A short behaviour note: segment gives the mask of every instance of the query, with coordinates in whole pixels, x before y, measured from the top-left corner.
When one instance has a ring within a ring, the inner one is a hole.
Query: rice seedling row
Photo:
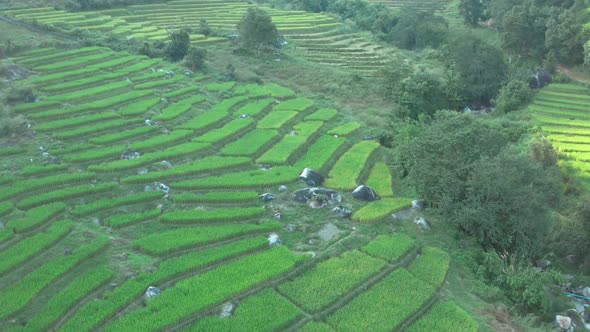
[[[32,319],[28,320],[23,330],[26,331],[44,331],[48,330],[65,314],[77,303],[88,294],[94,291],[108,282],[113,276],[113,272],[107,267],[100,266],[87,270],[85,270],[55,296],[50,299],[39,311]]]
[[[296,181],[299,175],[297,171],[291,167],[279,166],[268,170],[263,170],[259,169],[255,170],[230,173],[224,175],[188,180],[177,182],[172,185],[174,189],[186,190],[201,189],[235,189],[258,188],[263,188],[276,185],[287,184]]]
[[[90,54],[99,52],[108,51],[108,48],[98,47],[86,47],[84,48],[59,52],[48,54],[50,55],[32,56],[25,59],[19,60],[19,62],[28,66],[35,67],[35,66],[45,62],[51,62],[57,59],[63,59],[69,57],[81,56],[86,54]]]
[[[63,203],[59,202],[41,206],[28,210],[22,218],[17,218],[9,220],[6,226],[8,229],[16,233],[21,233],[27,231],[45,223],[64,211],[65,211],[67,205]]]
[[[297,98],[291,99],[284,101],[273,107],[273,111],[294,111],[301,112],[306,110],[312,106],[314,102],[307,98],[299,97]]]
[[[387,164],[383,162],[377,162],[371,169],[369,176],[367,180],[367,185],[373,189],[380,197],[389,197],[393,196],[392,187],[392,178],[391,173]]]
[[[135,248],[152,255],[163,255],[173,253],[173,252],[219,241],[238,237],[244,235],[267,232],[275,230],[281,227],[281,224],[275,221],[266,221],[259,224],[233,224],[211,225],[195,227],[181,228],[145,236],[134,241],[133,244]]]
[[[202,131],[215,125],[221,122],[226,119],[230,115],[224,111],[209,111],[204,113],[200,114],[183,124],[177,127],[179,129],[186,129],[194,131]]]
[[[336,138],[329,136],[320,136],[307,150],[305,154],[294,163],[294,168],[301,169],[308,167],[317,170],[321,170],[325,168],[328,163],[345,145],[346,141],[341,138]]]
[[[119,160],[98,165],[92,165],[88,167],[90,170],[98,172],[111,172],[124,171],[133,169],[150,164],[164,160],[179,158],[188,156],[204,150],[210,147],[210,144],[202,143],[189,142],[170,147],[165,150],[147,153],[138,158],[127,160]]]
[[[26,151],[24,148],[20,147],[10,147],[8,148],[1,148],[0,151],[0,156],[5,157],[3,156],[8,156],[22,153]]]
[[[130,129],[116,133],[109,134],[105,134],[100,136],[94,137],[89,139],[89,142],[95,144],[108,144],[117,143],[126,140],[155,133],[159,129],[154,126],[142,126],[136,128]]]
[[[590,134],[590,128],[583,128],[575,127],[561,126],[547,125],[543,125],[542,128],[544,132],[547,132],[555,134],[561,134],[578,135],[589,136]]]
[[[428,331],[453,332],[456,331],[475,332],[479,330],[479,326],[477,322],[472,319],[466,312],[454,303],[450,302],[439,302],[425,315],[423,316],[409,327],[407,331],[411,332]]]
[[[275,103],[275,99],[271,98],[266,98],[251,102],[245,105],[234,112],[234,115],[247,115],[251,117],[255,117],[260,114],[264,112],[269,106]]]
[[[302,316],[302,312],[294,305],[271,289],[266,289],[256,294],[248,297],[242,301],[239,306],[232,315],[231,321],[222,317],[212,316],[207,316],[199,320],[184,331],[189,332],[224,331],[250,331],[269,332],[281,330],[297,319]]]
[[[319,130],[324,123],[321,121],[309,121],[307,122],[302,122],[294,126],[294,130],[298,132],[297,135],[288,134],[280,141],[263,154],[257,159],[257,163],[275,165],[284,164],[288,162],[288,160],[304,147],[305,147],[315,134]]]
[[[18,242],[14,245],[0,252],[0,275],[5,274],[11,270],[21,265],[29,259],[50,247],[67,235],[72,230],[74,225],[72,221],[60,221],[55,223],[46,230],[35,234]]]
[[[218,222],[230,222],[246,220],[250,220],[263,215],[267,212],[263,207],[244,207],[240,208],[228,208],[208,210],[197,209],[189,210],[177,210],[163,214],[158,220],[163,223],[180,224],[192,224]]]
[[[114,119],[112,120],[106,120],[90,125],[75,128],[66,130],[62,130],[53,133],[53,136],[57,138],[62,140],[78,138],[84,136],[95,135],[106,131],[118,129],[123,127],[127,127],[133,124],[137,124],[137,120]]]
[[[236,293],[242,292],[263,282],[278,276],[292,269],[304,257],[295,255],[287,248],[283,246],[278,246],[257,254],[247,256],[207,272],[181,281],[148,303],[148,307],[137,310],[124,316],[105,326],[105,331],[154,331],[164,328],[187,318],[191,315],[212,305],[217,304]],[[150,312],[156,310],[161,313],[155,317]]]
[[[61,92],[74,89],[80,89],[89,85],[106,81],[120,79],[124,76],[117,72],[109,72],[111,73],[106,73],[92,76],[81,79],[70,81],[65,82],[60,84],[46,85],[42,85],[42,90],[46,92]]]
[[[10,197],[14,197],[23,193],[41,189],[50,189],[53,187],[69,184],[79,183],[91,180],[95,178],[95,173],[75,173],[71,174],[60,174],[34,179],[29,179],[20,181],[18,186],[11,187],[1,193],[0,194],[0,200],[2,200]]]
[[[237,87],[233,90],[233,94],[236,95],[246,95],[250,97],[259,97],[270,96],[270,92],[264,89],[264,87],[260,85],[256,84],[247,84],[245,85],[241,85]]]
[[[49,100],[55,100],[63,102],[72,102],[83,99],[85,100],[92,99],[98,99],[102,95],[107,93],[111,94],[115,91],[122,90],[131,87],[131,83],[127,81],[122,81],[118,82],[114,82],[94,87],[61,94],[57,95],[52,95]],[[88,98],[91,96],[93,98]]]
[[[184,76],[176,75],[171,78],[165,79],[146,82],[145,83],[135,84],[135,89],[150,89],[152,88],[166,86],[175,83],[180,82],[184,80]]]
[[[189,163],[177,165],[170,169],[161,171],[152,172],[145,174],[131,176],[121,179],[121,182],[126,184],[145,183],[159,181],[171,178],[189,176],[218,170],[244,166],[251,164],[251,159],[244,157],[228,157],[210,156]]]
[[[313,321],[311,321],[306,324],[300,329],[297,331],[302,332],[336,332],[336,330],[335,330],[325,323],[321,322]]]
[[[208,111],[213,113],[218,112],[223,112],[228,113],[230,112],[232,108],[241,103],[248,100],[248,96],[237,96],[231,98],[225,99],[222,101],[213,106],[213,107]]]
[[[71,199],[92,195],[103,192],[109,191],[117,187],[117,183],[114,182],[110,183],[99,184],[95,186],[89,185],[74,186],[52,191],[44,192],[44,193],[26,197],[17,203],[17,207],[20,209],[29,209],[41,205],[54,202],[59,202]]]
[[[258,201],[259,194],[255,191],[212,191],[205,193],[193,193],[185,192],[177,194],[173,196],[173,201],[178,204],[205,203],[241,203],[254,202]]]
[[[21,176],[29,177],[41,175],[47,175],[53,173],[57,173],[68,170],[68,164],[49,164],[47,165],[35,165],[27,166],[22,169],[20,173]]]
[[[163,110],[162,114],[153,117],[152,120],[161,121],[168,121],[176,118],[191,110],[194,105],[202,102],[207,99],[203,96],[195,96],[180,101],[176,103],[170,105]]]
[[[121,206],[135,204],[148,202],[157,200],[162,198],[163,196],[162,192],[158,191],[149,191],[133,194],[133,195],[115,198],[110,198],[92,202],[82,205],[78,205],[72,210],[72,214],[79,217],[99,212],[102,212],[106,210]]]
[[[417,279],[413,275],[403,268],[398,268],[374,286],[354,299],[327,318],[327,323],[339,331],[359,331],[370,325],[372,331],[392,331],[402,324],[406,319],[420,308],[433,296],[435,289]]]
[[[550,141],[555,142],[559,145],[563,144],[564,143],[570,143],[583,145],[586,144],[590,144],[590,137],[586,136],[568,135],[554,135],[550,134],[552,135],[547,135],[547,137]]]
[[[209,130],[209,131],[202,135],[195,137],[192,141],[209,143],[212,144],[219,143],[239,134],[241,132],[250,127],[254,126],[254,120],[250,118],[237,118],[225,124],[223,127]]]
[[[566,118],[558,116],[546,115],[542,115],[537,113],[532,116],[537,120],[545,125],[547,124],[554,125],[559,125],[573,127],[586,128],[590,128],[590,124],[584,121],[590,120],[590,118],[586,119],[574,118]]]
[[[8,201],[4,202],[1,202],[0,205],[0,217],[6,216],[7,215],[11,213],[14,209],[14,207],[12,203]]]
[[[231,90],[236,84],[236,82],[226,82],[222,83],[211,83],[206,85],[205,87],[208,91],[213,92],[223,92]]]
[[[294,118],[298,115],[298,111],[275,111],[273,110],[258,122],[257,128],[262,129],[279,129],[288,122]]]
[[[237,140],[226,145],[219,152],[224,155],[237,156],[252,156],[256,155],[261,151],[262,151],[278,137],[278,133],[276,130],[264,129],[254,129],[238,139]]]
[[[32,66],[36,70],[49,72],[61,70],[66,70],[83,66],[97,62],[106,58],[111,58],[115,54],[109,51],[101,52],[101,53],[78,57],[73,58],[63,61],[55,62],[48,64],[37,66]]]
[[[414,246],[415,241],[407,235],[399,233],[388,235],[380,235],[359,250],[373,257],[385,260],[389,262],[393,262],[398,260],[409,252]]]
[[[167,98],[174,98],[185,95],[186,94],[192,93],[196,93],[200,92],[201,88],[199,85],[189,85],[189,86],[175,90],[169,92],[162,95],[162,97]]]
[[[450,259],[448,253],[440,249],[431,247],[427,247],[422,249],[422,254],[414,260],[407,269],[419,279],[437,288],[441,286],[445,279],[449,267]]]
[[[256,237],[234,242],[226,245],[214,247],[168,259],[162,261],[158,270],[153,273],[147,273],[141,274],[135,278],[127,280],[105,297],[97,301],[86,302],[74,316],[62,326],[61,330],[66,331],[92,330],[97,328],[108,319],[113,316],[136,298],[142,295],[150,285],[159,285],[166,281],[188,272],[209,266],[228,259],[232,257],[259,249],[268,244],[264,238]]]
[[[41,131],[52,131],[60,129],[75,127],[106,120],[114,119],[119,117],[119,115],[113,112],[100,112],[102,113],[97,113],[64,119],[44,122],[36,126],[35,125],[35,129]]]
[[[100,251],[105,248],[108,243],[108,239],[103,237],[95,239],[88,244],[74,249],[72,255],[67,255],[57,256],[21,278],[18,281],[4,289],[0,294],[0,301],[5,304],[0,307],[0,319],[5,319],[15,314],[26,306],[37,294],[54,280],[63,275],[82,262],[96,254]]]
[[[590,152],[590,144],[578,144],[568,143],[554,142],[554,144],[553,144],[557,150],[564,152]],[[590,143],[590,137],[587,141]]]
[[[309,115],[304,118],[305,121],[312,121],[316,120],[323,121],[328,121],[334,118],[337,114],[338,113],[336,109],[328,108],[322,108]]]
[[[154,219],[159,216],[163,212],[159,209],[154,209],[145,211],[133,213],[129,213],[114,215],[105,219],[104,222],[105,225],[115,228],[119,228],[128,226]]]
[[[341,256],[331,258],[319,263],[310,270],[292,281],[286,282],[279,286],[278,290],[303,309],[310,312],[316,312],[334,302],[353,289],[371,276],[375,274],[385,267],[385,262],[371,257],[358,251],[351,251],[343,253]]]
[[[397,211],[411,206],[411,200],[406,198],[390,197],[375,201],[370,202],[354,213],[352,217],[353,221],[365,223],[372,223],[380,221],[388,217],[393,213]]]
[[[333,135],[343,136],[347,136],[359,129],[361,126],[361,124],[357,122],[349,122],[347,123],[339,126],[329,131],[328,130],[328,134]]]
[[[363,141],[356,144],[343,155],[338,160],[328,175],[328,179],[326,181],[326,186],[337,189],[350,190],[356,188],[359,179],[365,167],[365,163],[369,160],[371,156],[379,146],[378,142],[368,141]]]

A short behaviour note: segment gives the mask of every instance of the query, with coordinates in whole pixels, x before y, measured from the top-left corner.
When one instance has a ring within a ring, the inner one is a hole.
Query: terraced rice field
[[[419,1],[405,0],[368,0],[368,2],[377,3],[382,3],[392,8],[400,9],[401,8],[408,7],[415,8],[427,11],[431,11],[443,9],[447,4],[450,0],[423,0]]]
[[[541,129],[544,135],[560,153],[566,163],[574,170],[576,175],[586,188],[590,189],[590,90],[577,85],[569,84],[551,84],[538,92],[534,100],[528,107],[532,115],[540,124]]]
[[[448,268],[448,255],[436,249],[424,249],[424,254],[416,259],[414,239],[404,235],[382,235],[336,254],[312,256],[291,250],[289,245],[270,246],[267,238],[271,232],[289,240],[285,220],[275,221],[273,205],[260,201],[259,194],[271,192],[292,204],[291,191],[305,185],[297,180],[302,169],[309,166],[327,175],[350,204],[350,189],[368,180],[385,199],[365,205],[370,211],[358,210],[360,222],[378,222],[400,206],[407,206],[407,200],[394,196],[391,177],[376,142],[360,141],[362,128],[354,128],[346,138],[326,134],[339,127],[337,109],[320,109],[312,101],[276,84],[240,85],[233,82],[216,82],[202,75],[186,76],[183,70],[166,63],[98,47],[89,47],[76,50],[41,49],[18,54],[13,61],[40,73],[29,79],[43,101],[14,105],[14,111],[26,117],[42,146],[31,144],[24,147],[0,149],[3,164],[31,165],[2,169],[0,201],[0,279],[0,324],[5,331],[153,331],[173,328],[189,331],[238,331],[307,330],[316,327],[346,331],[376,324],[376,314],[387,319],[376,325],[381,331],[406,326],[434,303]],[[455,309],[440,305],[418,322],[426,325],[442,310],[453,310],[462,323],[469,325],[471,319]],[[231,318],[219,318],[222,303],[239,303]],[[161,294],[147,301],[143,295],[150,286],[161,288]],[[280,194],[278,185],[289,185],[291,192]],[[325,208],[323,218],[336,218]],[[379,299],[367,306],[368,298]]]
[[[236,0],[232,1],[210,0],[205,2],[197,0],[174,0],[159,4],[136,5],[121,9],[76,13],[59,10],[50,7],[42,8],[5,10],[0,13],[25,22],[35,21],[68,32],[78,28],[92,32],[108,33],[124,38],[135,38],[151,40],[165,40],[169,37],[167,30],[189,27],[196,31],[190,36],[193,44],[202,45],[227,41],[226,34],[236,32],[236,25],[249,7],[256,6],[250,2]],[[303,56],[313,61],[346,69],[351,69],[366,75],[372,75],[388,61],[387,52],[382,46],[373,43],[366,37],[359,33],[343,33],[343,24],[332,16],[300,11],[287,11],[263,7],[271,16],[279,31],[289,42],[295,45],[290,52]],[[213,38],[196,33],[201,19],[205,19],[216,34]]]

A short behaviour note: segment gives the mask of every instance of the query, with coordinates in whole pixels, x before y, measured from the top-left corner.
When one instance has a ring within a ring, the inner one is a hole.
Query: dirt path
[[[575,72],[568,68],[562,65],[557,65],[557,71],[567,76],[571,79],[573,80],[581,83],[590,84],[590,77],[587,76],[581,73]]]

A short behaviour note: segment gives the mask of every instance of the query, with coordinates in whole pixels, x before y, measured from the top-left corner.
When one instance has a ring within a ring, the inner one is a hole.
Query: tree
[[[500,35],[503,48],[512,53],[517,55],[530,56],[540,58],[544,55],[545,49],[545,35],[547,27],[546,22],[550,15],[550,8],[537,6],[533,1],[529,1],[522,5],[513,6],[510,11],[506,13],[502,19]]]
[[[250,7],[245,15],[238,24],[238,30],[239,34],[238,41],[243,49],[256,53],[256,56],[260,56],[263,52],[275,49],[278,36],[278,32],[275,25],[272,21],[272,18],[263,10],[256,7]]]
[[[545,36],[545,45],[548,51],[555,55],[557,61],[569,65],[578,64],[583,61],[584,53],[584,42],[588,39],[583,32],[582,25],[577,22],[574,12],[571,10],[565,10],[556,17],[552,18],[548,21]]]
[[[403,115],[412,119],[417,119],[420,114],[431,116],[438,110],[448,108],[448,102],[444,87],[443,82],[433,74],[425,71],[419,71],[414,73],[405,79],[401,80],[400,85],[393,97],[393,99],[407,110],[407,114]]]
[[[498,96],[492,101],[496,108],[496,110],[504,113],[509,112],[516,110],[521,106],[528,102],[532,97],[532,92],[527,83],[519,80],[513,80],[501,88]]]
[[[459,75],[462,86],[462,94],[464,98],[470,101],[474,104],[488,104],[493,97],[496,96],[506,77],[508,68],[504,60],[504,56],[501,50],[487,43],[475,36],[467,33],[468,34],[458,34],[449,41],[447,63],[448,67]]]
[[[459,6],[459,10],[466,24],[473,26],[477,26],[480,21],[485,17],[484,13],[487,6],[488,0],[461,0]]]
[[[210,35],[212,31],[206,19],[202,18],[199,23],[199,33],[205,36],[209,36]]]
[[[386,38],[396,46],[405,49],[420,49],[426,47],[430,47],[437,48],[445,39],[448,27],[447,22],[441,16],[436,16],[430,12],[420,11],[410,8],[403,8],[394,25],[389,27],[389,31],[385,32]],[[383,32],[383,25],[379,27]],[[384,22],[378,22],[381,24]]]
[[[183,60],[185,64],[193,70],[199,69],[203,66],[207,52],[206,49],[200,48],[193,46],[191,46]]]
[[[190,46],[190,36],[188,31],[184,29],[183,30],[170,32],[169,35],[170,42],[166,49],[166,54],[171,61],[179,61],[183,59],[187,53]]]

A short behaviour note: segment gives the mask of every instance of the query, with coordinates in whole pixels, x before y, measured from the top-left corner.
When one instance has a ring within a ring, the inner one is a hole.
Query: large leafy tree
[[[181,29],[183,30],[170,32],[169,35],[170,42],[166,49],[166,54],[170,60],[174,61],[178,61],[183,59],[187,53],[189,49],[190,45],[190,38],[189,33],[186,29]]]
[[[245,15],[237,25],[239,34],[238,40],[242,48],[246,50],[254,53],[259,56],[266,51],[273,50],[275,49],[278,37],[278,32],[276,26],[272,21],[272,18],[262,9],[255,7],[250,7]]]
[[[477,26],[480,20],[482,20],[485,16],[485,11],[490,0],[461,0],[459,6],[459,10],[465,22],[466,23],[472,26]]]

